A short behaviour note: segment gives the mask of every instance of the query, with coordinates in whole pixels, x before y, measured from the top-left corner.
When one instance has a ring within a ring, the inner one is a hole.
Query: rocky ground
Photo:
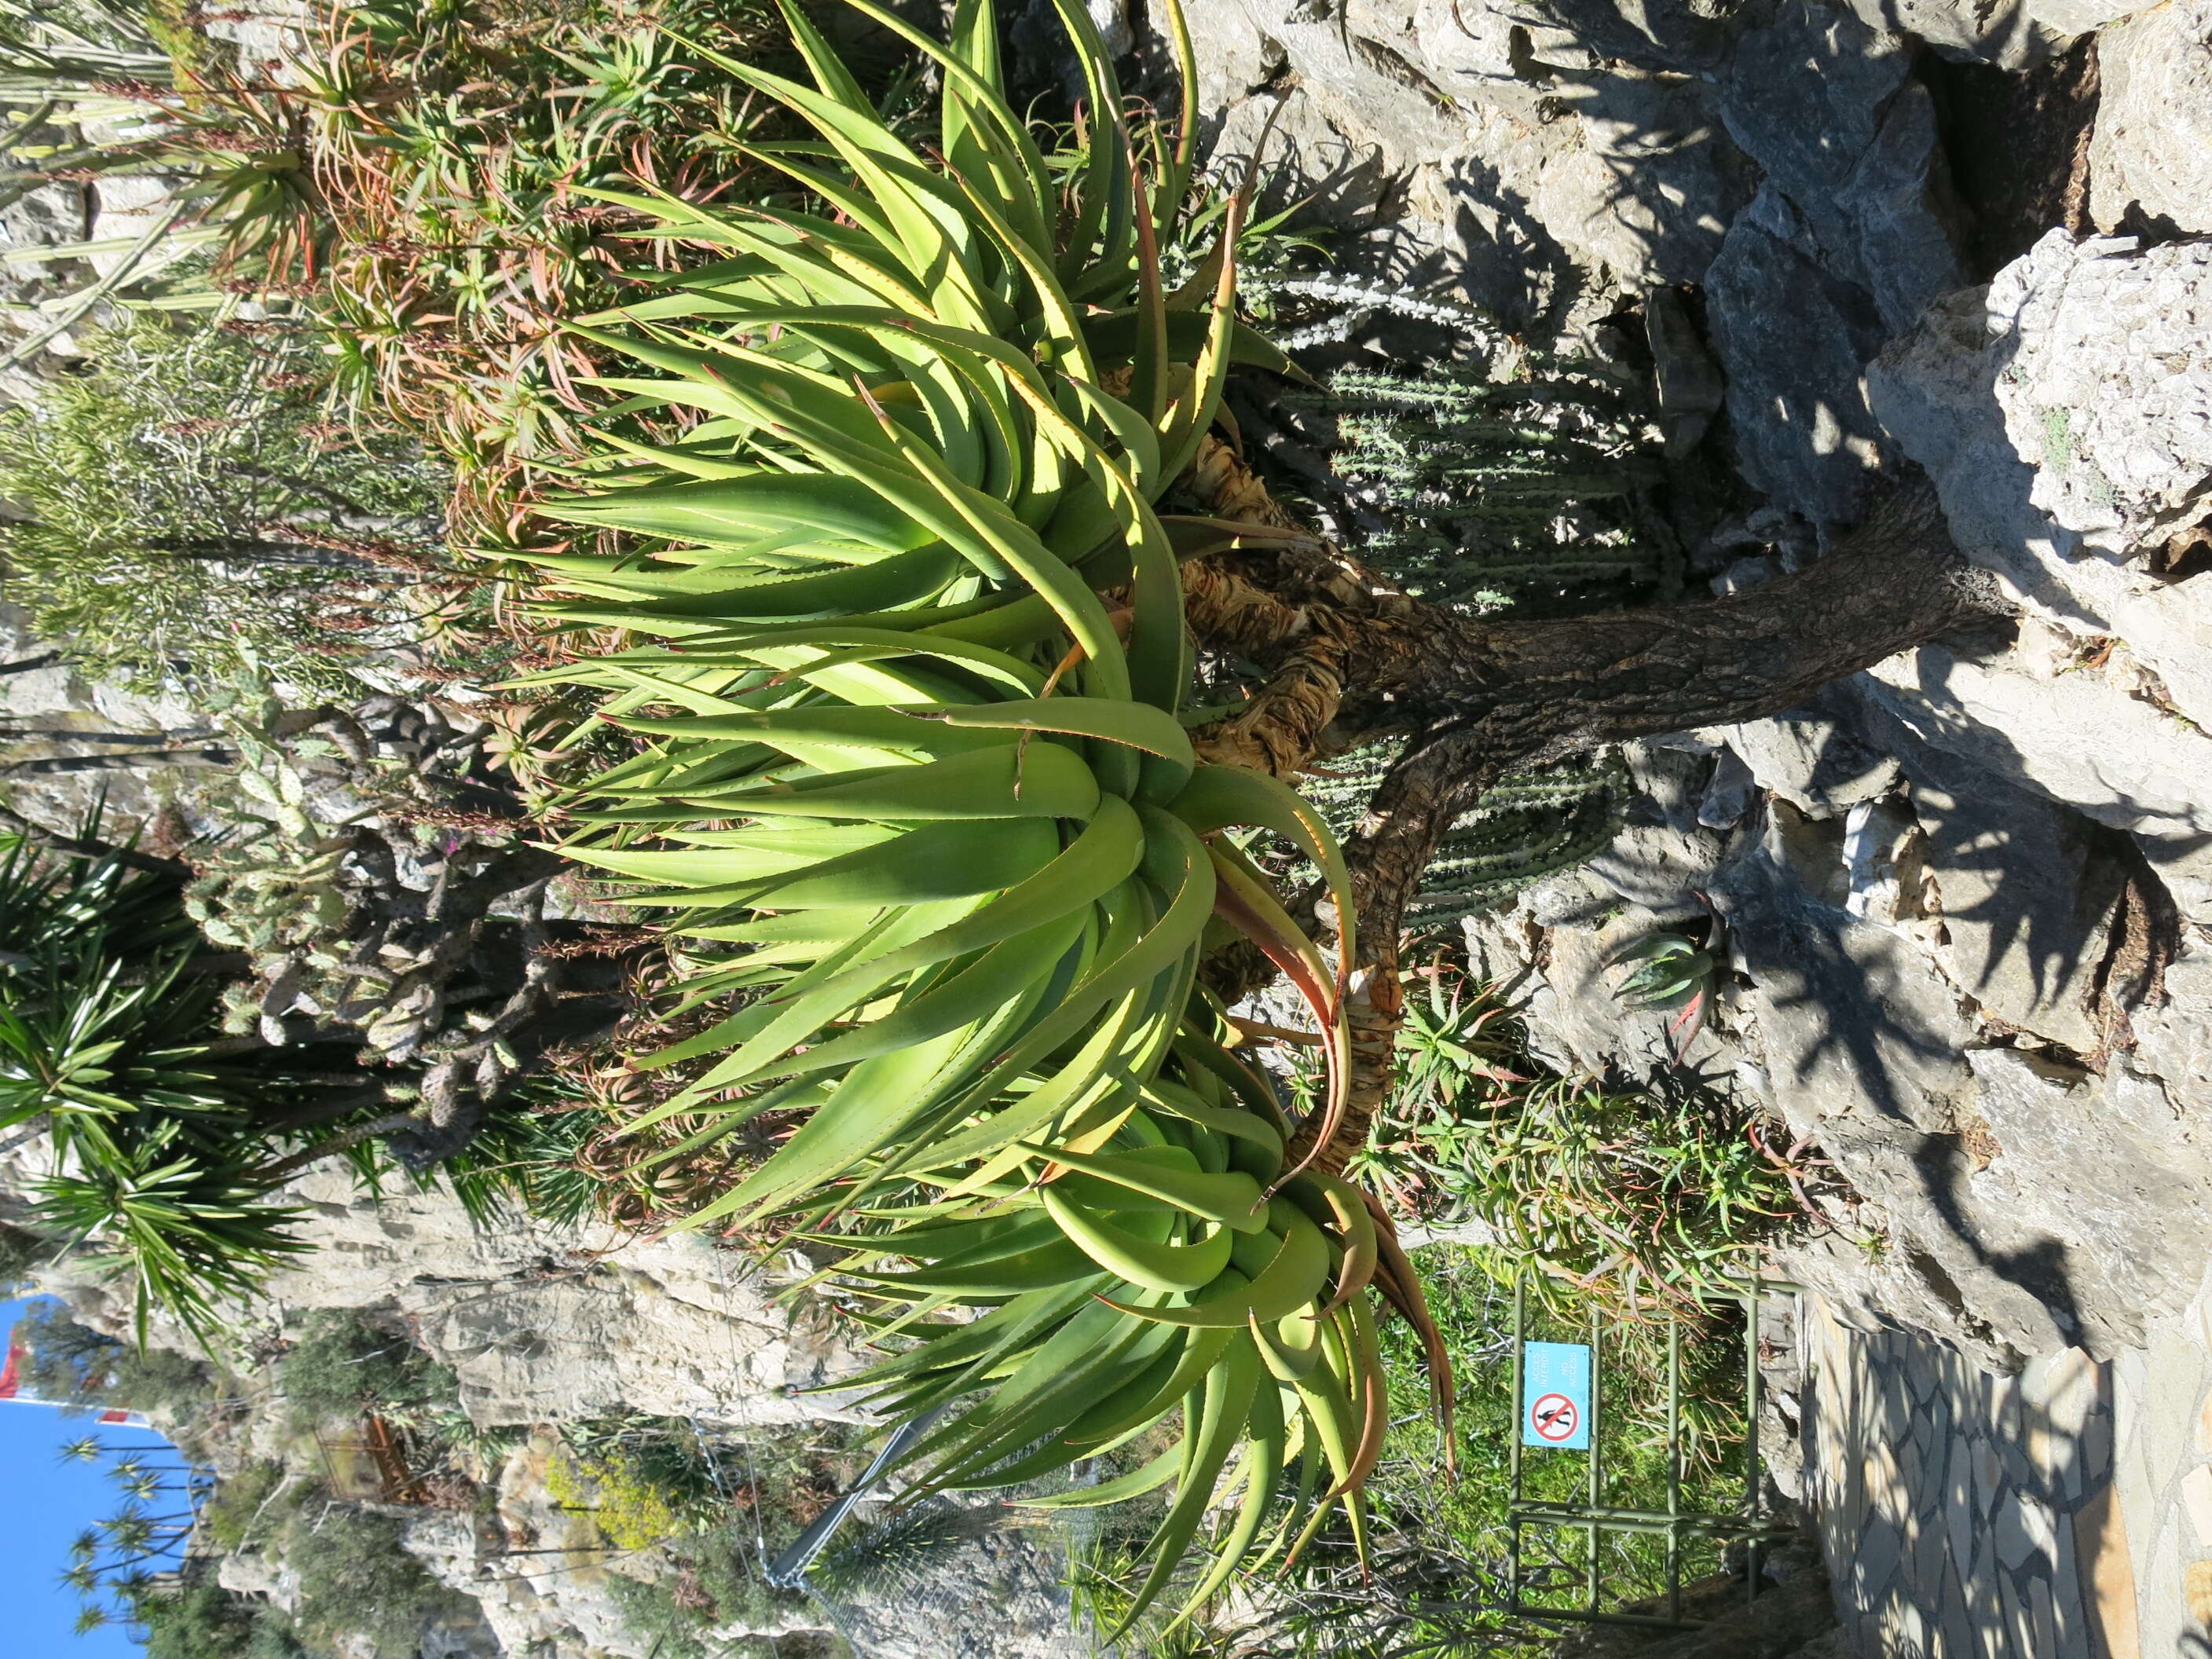
[[[2071,1346],[2037,1358],[2015,1376],[1984,1372],[1954,1349],[1904,1329],[1861,1330],[1842,1324],[1823,1298],[1807,1299],[1807,1501],[1820,1518],[1851,1650],[1869,1655],[1917,1654],[1930,1659],[2087,1659],[2201,1652],[2207,1566],[2197,1560],[2212,1523],[2212,1400],[2206,1350],[2212,1342],[2212,1303],[2201,1297],[2184,1315],[2153,1321],[2142,1343],[2102,1364]]]

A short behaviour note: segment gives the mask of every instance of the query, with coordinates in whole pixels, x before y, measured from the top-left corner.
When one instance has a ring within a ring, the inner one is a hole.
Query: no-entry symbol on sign
[[[1530,1426],[1538,1438],[1546,1443],[1557,1444],[1570,1439],[1579,1424],[1580,1414],[1573,1402],[1564,1395],[1551,1392],[1531,1403]]]
[[[1591,1351],[1586,1345],[1533,1342],[1523,1345],[1521,1438],[1526,1446],[1573,1449],[1589,1448],[1591,1380]]]

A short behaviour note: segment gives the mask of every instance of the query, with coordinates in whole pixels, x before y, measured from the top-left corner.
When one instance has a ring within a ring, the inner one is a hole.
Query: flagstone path
[[[1811,1396],[1806,1402],[1806,1497],[1817,1518],[1850,1650],[1874,1659],[2212,1659],[2212,1299],[2155,1327],[2148,1346],[2101,1363],[2073,1348],[2034,1361],[2017,1377],[1990,1376],[1946,1346],[1906,1332],[1849,1328],[1819,1297],[1805,1297],[1798,1326]]]

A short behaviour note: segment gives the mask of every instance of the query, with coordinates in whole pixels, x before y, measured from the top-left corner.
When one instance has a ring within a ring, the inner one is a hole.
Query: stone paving
[[[1820,1529],[1849,1650],[1875,1659],[2212,1659],[2212,1298],[2153,1327],[2148,1346],[2102,1363],[2071,1348],[2037,1359],[2016,1377],[1988,1375],[1943,1345],[1899,1329],[1851,1329],[1820,1297],[1807,1297],[1798,1326],[1810,1397],[1805,1403],[1806,1497]]]

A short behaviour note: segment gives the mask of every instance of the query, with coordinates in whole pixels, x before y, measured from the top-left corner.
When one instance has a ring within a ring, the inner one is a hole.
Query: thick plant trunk
[[[1401,739],[1406,747],[1346,848],[1360,915],[1359,994],[1351,1012],[1362,1040],[1351,1109],[1321,1160],[1331,1168],[1358,1146],[1388,1085],[1387,1044],[1397,1015],[1397,934],[1423,872],[1453,821],[1503,774],[1618,741],[1770,716],[1802,704],[1821,686],[1990,615],[1996,603],[1952,545],[1931,489],[1917,474],[1810,567],[1730,596],[1682,605],[1539,621],[1465,616],[1395,592],[1319,539],[1276,550],[1218,556],[1186,568],[1189,616],[1200,644],[1260,665],[1267,683],[1242,712],[1199,733],[1201,754],[1291,777],[1331,756],[1380,738]],[[1280,526],[1285,520],[1241,462],[1218,445],[1201,455],[1189,481],[1214,515]],[[1216,988],[1233,995],[1266,980],[1264,963],[1238,960],[1217,965]]]

